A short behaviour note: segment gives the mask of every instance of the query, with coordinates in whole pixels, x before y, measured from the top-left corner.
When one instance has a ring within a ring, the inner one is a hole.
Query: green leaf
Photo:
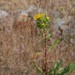
[[[39,74],[40,75],[45,75],[45,74],[41,68],[35,63],[34,62],[35,68],[36,66],[37,71]]]
[[[58,60],[55,64],[52,70],[51,68],[48,73],[48,75],[58,75],[58,72],[61,66],[62,62],[62,60]]]
[[[64,68],[60,67],[62,68],[59,68],[58,73],[58,75],[59,75],[63,72]]]
[[[57,75],[59,69],[60,69],[62,62],[62,60],[58,60],[54,66],[54,75]]]
[[[50,33],[47,37],[46,39],[49,40],[52,35],[52,33]]]
[[[58,75],[64,75],[69,72],[69,66],[67,66],[67,67],[63,69],[63,71]]]
[[[58,75],[64,75],[71,72],[75,69],[75,63],[72,63],[70,64],[62,70],[62,72]]]
[[[69,66],[69,72],[72,72],[75,68],[75,63],[71,63]]]
[[[48,75],[54,75],[53,69],[50,69],[48,73]]]
[[[57,39],[53,44],[53,45],[49,47],[49,51],[60,42],[60,39]]]

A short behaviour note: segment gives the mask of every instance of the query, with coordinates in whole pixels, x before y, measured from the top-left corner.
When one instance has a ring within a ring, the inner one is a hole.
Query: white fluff
[[[6,11],[2,10],[0,10],[0,18],[4,18],[8,16],[9,15]]]

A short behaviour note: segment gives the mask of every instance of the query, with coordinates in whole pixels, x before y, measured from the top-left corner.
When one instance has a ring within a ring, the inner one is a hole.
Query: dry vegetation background
[[[52,33],[53,35],[51,39],[49,40],[48,44],[52,44],[53,42],[56,38],[60,38],[62,39],[60,43],[51,51],[49,56],[51,64],[52,65],[56,60],[60,58],[63,59],[63,66],[64,66],[71,62],[75,62],[75,0],[0,0],[0,75],[37,75],[37,74],[32,63],[31,58],[37,51],[41,52],[43,51],[42,48],[43,47],[41,41],[40,37],[37,36],[38,33],[41,33],[41,31],[40,31],[36,28],[35,23],[33,19],[34,14],[44,12],[49,15],[49,16],[51,20],[50,24],[50,28],[49,29],[54,33]],[[42,63],[41,62],[42,54],[37,60],[38,64]],[[75,75],[75,72],[74,72],[69,75]]]

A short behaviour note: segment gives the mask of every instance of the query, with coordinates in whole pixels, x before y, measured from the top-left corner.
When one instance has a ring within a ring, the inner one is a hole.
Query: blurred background
[[[65,66],[70,63],[73,62],[75,62],[75,0],[0,0],[0,75],[37,75],[36,71],[32,62],[32,58],[35,54],[37,52],[43,52],[43,46],[41,36],[38,36],[38,34],[41,34],[42,36],[42,32],[36,27],[35,22],[33,18],[33,17],[35,14],[44,12],[45,13],[50,17],[50,27],[47,29],[51,31],[52,33],[52,37],[49,39],[48,44],[49,45],[53,44],[54,41],[58,38],[62,39],[61,40],[61,42],[53,48],[49,54],[50,64],[51,65],[53,65],[58,59],[62,59],[63,61],[63,66]],[[42,57],[42,53],[37,59],[37,63],[41,66],[42,60],[41,62]],[[74,72],[69,75],[75,75],[75,72]]]

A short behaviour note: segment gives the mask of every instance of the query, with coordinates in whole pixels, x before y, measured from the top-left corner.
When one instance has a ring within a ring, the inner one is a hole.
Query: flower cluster
[[[39,27],[41,29],[43,29],[47,27],[50,19],[47,15],[46,17],[46,14],[42,13],[41,14],[37,14],[34,16],[34,20],[36,20],[36,24],[38,28]]]

